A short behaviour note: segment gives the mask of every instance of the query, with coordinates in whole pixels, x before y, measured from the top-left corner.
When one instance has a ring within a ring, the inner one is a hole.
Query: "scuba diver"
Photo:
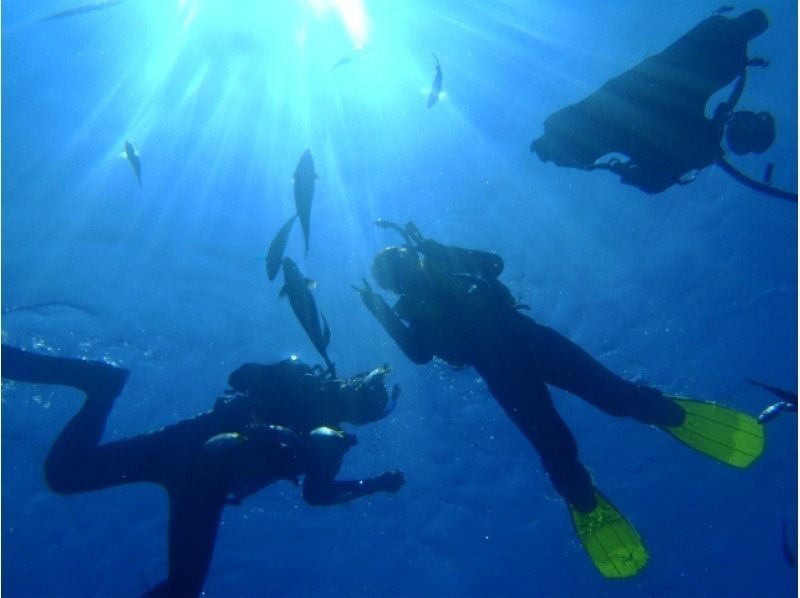
[[[345,453],[356,443],[356,437],[339,429],[341,422],[363,424],[379,420],[389,412],[400,392],[396,384],[390,398],[383,384],[387,366],[340,381],[292,359],[269,365],[245,364],[229,375],[230,390],[218,400],[212,410],[156,431],[123,440],[100,444],[107,418],[124,385],[129,371],[104,363],[37,354],[2,344],[2,377],[13,381],[70,386],[86,393],[85,403],[58,436],[45,461],[45,475],[48,486],[57,494],[71,494],[92,491],[129,483],[152,482],[164,486],[169,496],[168,578],[150,590],[147,596],[199,596],[209,568],[222,511],[227,504],[239,505],[244,498],[277,481],[288,480],[297,485],[302,475],[302,496],[309,505],[334,505],[379,492],[397,492],[404,483],[404,474],[394,469],[364,480],[336,480]]]
[[[556,165],[587,170],[604,169],[619,175],[622,182],[636,187],[649,194],[659,193],[674,185],[691,183],[699,170],[714,164],[748,187],[771,196],[797,202],[797,194],[772,187],[773,163],[767,164],[762,182],[744,175],[727,160],[721,143],[724,135],[729,150],[736,155],[761,154],[771,146],[775,137],[774,118],[768,112],[734,111],[745,85],[747,67],[767,67],[767,60],[747,57],[747,43],[768,29],[767,16],[760,10],[751,10],[735,18],[724,17],[720,11],[702,22],[662,52],[651,57],[619,76],[610,80],[588,97],[549,116],[544,123],[544,134],[532,142],[531,149],[543,161],[553,161]],[[706,118],[705,112],[710,96],[735,81],[730,97],[714,110],[712,118]],[[608,154],[623,154],[625,159],[614,157],[601,161]]]
[[[456,367],[472,366],[482,376],[496,401],[537,452],[556,491],[564,498],[582,544],[601,573],[607,577],[627,577],[637,574],[649,556],[636,531],[595,486],[589,473],[579,459],[575,440],[554,406],[547,385],[556,386],[580,397],[610,415],[633,418],[642,423],[658,426],[689,446],[724,463],[738,467],[748,467],[763,451],[763,428],[752,417],[720,405],[666,395],[654,388],[629,382],[617,376],[564,336],[519,312],[526,307],[518,303],[498,278],[505,265],[499,255],[444,245],[423,237],[411,222],[404,228],[380,220],[378,224],[401,232],[406,243],[382,250],[375,258],[370,272],[379,286],[400,296],[393,308],[365,280],[362,288],[354,287],[365,305],[405,353],[415,364],[426,364],[435,356]]]

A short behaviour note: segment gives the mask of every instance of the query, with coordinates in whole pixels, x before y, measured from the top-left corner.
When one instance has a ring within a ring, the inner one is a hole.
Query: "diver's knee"
[[[62,457],[55,455],[51,452],[46,458],[44,466],[44,474],[46,483],[52,492],[63,495],[73,494],[79,491],[76,486],[74,477],[68,473],[71,469]]]

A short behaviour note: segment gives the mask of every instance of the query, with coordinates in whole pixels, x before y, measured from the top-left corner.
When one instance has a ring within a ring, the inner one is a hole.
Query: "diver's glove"
[[[393,469],[383,473],[377,477],[372,479],[363,480],[361,484],[367,494],[381,491],[385,492],[396,493],[405,483],[405,475],[399,470]]]
[[[395,312],[382,296],[375,292],[367,281],[363,280],[364,287],[360,288],[353,285],[352,288],[359,293],[363,304],[384,327],[396,327],[399,320]]]
[[[364,287],[360,288],[354,285],[352,287],[359,295],[363,303],[369,311],[375,314],[380,311],[383,306],[384,301],[381,296],[374,291],[368,281],[365,278],[363,281]]]

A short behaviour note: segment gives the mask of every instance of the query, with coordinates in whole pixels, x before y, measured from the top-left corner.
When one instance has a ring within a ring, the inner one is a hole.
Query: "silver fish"
[[[289,234],[297,217],[296,213],[283,225],[276,235],[269,248],[266,259],[266,266],[268,278],[272,282],[280,269],[283,256],[288,239]]]
[[[428,98],[427,103],[428,108],[432,107],[438,100],[442,91],[442,70],[439,61],[434,53],[434,58],[436,62],[436,72]]]
[[[124,146],[126,158],[129,161],[133,168],[138,182],[141,186],[141,167],[140,158],[132,144],[128,141],[126,141]]]
[[[317,176],[314,169],[314,163],[311,151],[307,149],[302,155],[299,161],[294,174],[294,193],[296,208],[304,235],[306,256],[308,252],[310,224],[310,214]]]
[[[70,9],[66,9],[49,15],[39,20],[42,21],[46,21],[59,19],[74,16],[81,14],[102,10],[113,6],[120,3],[123,0],[107,0],[79,6]]]
[[[280,297],[287,296],[291,306],[298,320],[314,346],[323,358],[330,373],[335,375],[335,368],[327,354],[327,348],[329,344],[331,333],[325,317],[319,313],[315,300],[309,288],[311,282],[303,276],[296,264],[290,257],[284,257],[283,262],[284,285],[279,294]]]

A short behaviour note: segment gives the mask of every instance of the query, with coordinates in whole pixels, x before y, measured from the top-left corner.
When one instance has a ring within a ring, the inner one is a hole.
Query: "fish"
[[[140,156],[136,152],[135,148],[130,142],[126,140],[124,146],[126,159],[128,160],[133,168],[139,184],[141,187],[141,169]]]
[[[782,524],[781,545],[782,553],[784,560],[791,568],[797,568],[797,557],[796,550],[793,546],[790,536],[789,527],[785,520]]]
[[[432,107],[438,100],[442,91],[442,70],[438,59],[435,54],[433,56],[436,62],[436,72],[428,98],[427,103],[428,108]]]
[[[280,269],[289,234],[298,215],[295,213],[281,228],[276,235],[269,247],[266,259],[266,267],[268,279],[272,282]]]
[[[752,385],[757,386],[767,391],[793,406],[797,407],[798,394],[784,390],[752,379],[746,381]]]
[[[763,184],[772,185],[773,174],[775,165],[772,161],[765,166],[765,167],[762,179]]]
[[[318,177],[315,171],[313,158],[310,150],[306,148],[299,161],[294,174],[294,194],[297,213],[299,217],[305,240],[305,252],[307,256],[309,245],[310,215],[312,202],[315,188],[315,182]]]
[[[776,418],[780,413],[786,409],[788,405],[786,402],[781,401],[770,405],[760,412],[760,413],[757,417],[757,421],[762,425]]]
[[[355,61],[357,59],[361,59],[364,57],[364,53],[365,47],[362,47],[342,56],[337,62],[333,64],[329,71],[335,70],[343,66]]]
[[[49,21],[74,16],[81,14],[102,10],[118,4],[123,0],[106,0],[103,1],[87,4],[56,12],[40,19],[40,21]]]
[[[330,71],[332,71],[353,61],[354,57],[352,54],[347,54],[342,57],[335,63],[331,66]]]
[[[279,297],[287,296],[290,304],[299,322],[307,334],[312,343],[324,360],[329,372],[335,376],[335,367],[327,355],[327,348],[329,344],[331,335],[328,324],[324,316],[319,311],[309,287],[314,283],[303,276],[295,262],[288,257],[284,257],[282,263],[284,278],[284,285],[279,293]]]
[[[769,406],[762,411],[757,418],[759,422],[763,424],[773,419],[778,416],[780,412],[785,411],[797,412],[797,394],[792,392],[775,387],[752,379],[746,381],[752,385],[760,387],[782,400]]]

